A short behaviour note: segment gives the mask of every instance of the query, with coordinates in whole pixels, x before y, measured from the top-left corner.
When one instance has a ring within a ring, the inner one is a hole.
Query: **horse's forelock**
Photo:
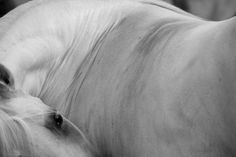
[[[24,153],[32,157],[37,156],[33,153],[35,152],[33,146],[32,148],[33,143],[32,136],[29,128],[26,122],[20,118],[16,117],[12,117],[8,115],[8,114],[1,110],[0,111],[0,155],[1,157],[12,156],[16,155],[16,153],[21,152],[23,151]]]

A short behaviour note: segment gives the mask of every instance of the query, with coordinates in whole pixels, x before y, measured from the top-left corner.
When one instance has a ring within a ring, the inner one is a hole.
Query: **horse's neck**
[[[82,83],[83,78],[85,78],[86,72],[96,55],[96,50],[105,36],[115,27],[120,23],[127,21],[131,21],[130,26],[134,26],[141,23],[143,28],[159,21],[159,18],[168,18],[176,15],[178,19],[180,15],[171,11],[163,9],[157,9],[154,5],[153,7],[147,6],[143,8],[136,4],[128,5],[125,3],[113,5],[108,4],[97,7],[91,6],[97,4],[92,4],[88,7],[93,9],[85,9],[73,1],[74,5],[69,2],[57,1],[59,2],[51,6],[49,5],[42,6],[43,13],[39,8],[37,11],[27,13],[17,20],[7,34],[0,43],[0,49],[5,51],[6,56],[1,57],[1,61],[12,73],[15,79],[16,88],[21,89],[33,95],[43,98],[45,102],[52,106],[69,101],[66,101],[69,90],[74,81],[74,76],[79,76],[78,72],[82,71],[81,76],[78,82]],[[65,10],[65,3],[67,8],[71,8],[69,12]],[[79,92],[75,89],[72,95]],[[58,14],[62,15],[59,18]],[[88,55],[89,60],[86,59]]]
[[[57,3],[50,7],[50,5],[41,7],[45,12],[38,12],[36,11],[27,13],[18,19],[14,24],[14,25],[3,37],[0,43],[1,54],[0,59],[2,64],[10,70],[15,80],[15,85],[17,89],[22,89],[31,95],[43,97],[47,94],[48,99],[44,98],[46,102],[51,105],[58,101],[58,96],[65,93],[66,90],[73,80],[73,77],[81,63],[90,51],[92,51],[109,30],[120,22],[120,14],[125,14],[113,10],[122,7],[113,7],[110,5],[103,6],[78,12],[79,11],[85,8],[76,8],[81,6],[80,5],[76,6],[75,0],[73,5],[68,2],[66,7],[71,7],[70,12],[64,10],[64,3]],[[57,15],[61,14],[63,17]]]
[[[87,21],[86,19],[81,19],[82,21],[87,23],[83,23],[81,28],[79,28],[74,39],[73,43],[67,50],[64,56],[62,56],[49,72],[41,91],[39,97],[43,99],[45,103],[46,103],[58,109],[64,113],[68,110],[68,105],[72,104],[71,100],[67,99],[73,95],[76,95],[76,91],[71,92],[72,85],[73,86],[79,87],[82,83],[86,75],[89,68],[93,62],[96,57],[99,47],[109,32],[121,22],[122,16],[118,15],[118,12],[117,16],[112,16],[109,14],[92,13],[97,16],[95,18],[90,15],[82,17],[87,18],[91,21]],[[77,75],[80,75],[79,79],[75,79]]]
[[[86,25],[87,31],[84,31],[83,28],[77,34],[77,39],[75,40],[73,45],[69,48],[66,56],[64,56],[58,65],[53,68],[56,70],[51,70],[46,80],[42,90],[39,97],[43,99],[44,102],[58,109],[67,115],[70,110],[70,106],[76,102],[78,96],[84,80],[89,77],[88,73],[91,67],[95,66],[94,62],[97,58],[96,59],[99,50],[102,45],[107,45],[113,47],[112,44],[107,44],[107,40],[115,40],[120,41],[118,39],[127,40],[127,42],[132,41],[131,47],[150,31],[150,29],[156,28],[157,30],[170,21],[176,22],[179,18],[166,20],[158,20],[158,14],[153,14],[152,11],[147,12],[147,10],[143,11],[141,7],[135,11],[133,7],[132,13],[125,14],[125,16],[121,16],[118,18],[112,17],[112,20],[104,20],[109,18],[108,14],[98,15],[97,16],[101,16],[98,21],[87,21],[94,24],[92,25]],[[174,14],[175,16],[179,15],[175,13],[171,13],[167,10],[166,12],[170,14],[164,14],[163,16],[171,17]],[[150,10],[156,10],[156,7],[150,7]],[[96,22],[98,26],[94,27]],[[125,45],[120,45],[121,47]],[[113,51],[111,47],[111,51]]]

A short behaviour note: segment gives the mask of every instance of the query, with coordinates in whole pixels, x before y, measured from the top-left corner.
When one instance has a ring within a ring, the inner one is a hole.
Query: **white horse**
[[[3,157],[90,157],[94,155],[91,146],[81,131],[76,127],[69,121],[54,110],[46,105],[39,99],[31,96],[19,90],[15,90],[13,84],[10,85],[5,82],[8,79],[2,79],[8,76],[8,72],[2,65],[0,68],[1,73],[0,86],[0,156]]]
[[[234,18],[220,22],[209,22],[195,17],[161,1],[132,1],[112,2],[98,1],[84,2],[76,0],[38,0],[26,4],[12,11],[0,21],[0,62],[9,75],[4,75],[4,69],[1,73],[2,80],[10,86],[14,85],[16,89],[22,90],[26,93],[41,98],[47,104],[61,112],[83,131],[97,152],[104,157],[223,157],[236,156],[236,105],[236,81],[235,26],[236,22]]]

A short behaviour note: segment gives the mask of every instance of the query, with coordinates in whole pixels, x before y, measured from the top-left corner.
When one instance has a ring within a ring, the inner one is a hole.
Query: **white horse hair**
[[[34,148],[32,145],[34,142],[32,138],[32,135],[28,125],[21,117],[13,117],[9,115],[1,109],[0,110],[0,156],[2,157],[13,156],[17,155],[18,151],[16,150],[24,150],[26,154],[27,154],[32,157],[36,156]]]
[[[61,119],[60,121],[56,122],[55,115],[56,111],[53,109],[42,103],[40,99],[30,96],[26,94],[21,91],[16,91],[10,86],[5,84],[3,78],[5,77],[1,72],[0,81],[0,149],[0,157],[19,157],[23,156],[32,157],[59,157],[57,156],[66,157],[88,157],[92,155],[92,148],[90,144],[85,137],[82,132],[69,121],[65,118]]]

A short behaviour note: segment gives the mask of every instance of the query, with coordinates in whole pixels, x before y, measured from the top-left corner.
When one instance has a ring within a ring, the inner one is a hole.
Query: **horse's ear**
[[[0,65],[0,97],[4,98],[8,98],[12,96],[11,95],[15,92],[13,92],[15,87],[14,86],[14,81],[13,76],[7,68],[1,64]]]

